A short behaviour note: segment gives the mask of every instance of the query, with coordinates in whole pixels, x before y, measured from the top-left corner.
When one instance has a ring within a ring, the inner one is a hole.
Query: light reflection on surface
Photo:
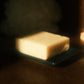
[[[84,32],[82,32],[81,31],[80,36],[81,41],[84,41]]]

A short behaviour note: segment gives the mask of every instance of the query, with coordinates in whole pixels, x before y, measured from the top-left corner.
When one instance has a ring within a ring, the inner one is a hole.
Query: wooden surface
[[[11,65],[0,70],[0,84],[53,84],[51,83],[56,84],[84,84],[84,59],[81,59],[74,63],[66,67],[52,67],[45,65],[35,63],[26,59],[22,60],[17,63]]]
[[[0,84],[84,84],[84,58],[83,58],[81,59],[80,59],[72,64],[65,67],[53,67],[42,64],[39,64],[27,59],[23,59],[15,63],[5,67],[0,70]]]
[[[1,59],[0,60],[0,64],[1,62],[0,69],[0,84],[84,84],[84,56],[83,58],[84,54],[82,51],[84,49],[80,48],[80,50],[81,52],[71,59],[63,63],[61,63],[65,65],[53,67],[48,65],[39,63],[28,59],[27,58],[23,58],[19,59],[16,58],[14,62],[14,55],[15,57],[19,55],[16,55],[12,52],[12,54],[4,54],[0,55],[0,57],[4,57]],[[8,41],[8,44],[6,40],[6,45],[10,44],[9,43]],[[6,47],[5,45],[5,49],[9,47],[8,46]],[[75,40],[74,42],[76,42]],[[78,47],[77,45],[76,47]]]

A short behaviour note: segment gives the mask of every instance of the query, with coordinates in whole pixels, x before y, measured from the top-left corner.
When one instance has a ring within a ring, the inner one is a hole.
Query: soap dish
[[[78,54],[77,53],[80,51],[76,48],[71,47],[68,51],[64,52],[59,55],[53,56],[52,58],[45,60],[41,59],[31,56],[20,53],[19,52],[20,56],[22,56],[23,58],[27,57],[26,58],[42,63],[47,64],[52,66],[56,66],[61,63],[68,60],[74,56]]]

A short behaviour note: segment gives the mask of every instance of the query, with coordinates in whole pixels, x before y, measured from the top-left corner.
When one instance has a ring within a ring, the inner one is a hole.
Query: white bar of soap
[[[38,58],[46,60],[51,57],[59,54],[63,52],[68,50],[69,48],[69,41],[70,39],[69,38],[64,36],[58,35],[51,33],[43,31],[32,35],[31,35],[21,38],[17,38],[16,41],[16,47],[18,51],[24,54],[32,56]]]

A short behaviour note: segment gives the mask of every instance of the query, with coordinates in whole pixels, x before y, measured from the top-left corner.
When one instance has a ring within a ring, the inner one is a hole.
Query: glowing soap
[[[51,33],[43,31],[41,32],[39,32],[35,34],[20,38],[17,38],[16,41],[16,47],[18,51],[24,54],[38,58],[45,60],[48,60],[46,59],[53,57],[51,56],[55,56],[63,52],[68,50],[69,48],[69,43],[70,39],[67,37]]]

